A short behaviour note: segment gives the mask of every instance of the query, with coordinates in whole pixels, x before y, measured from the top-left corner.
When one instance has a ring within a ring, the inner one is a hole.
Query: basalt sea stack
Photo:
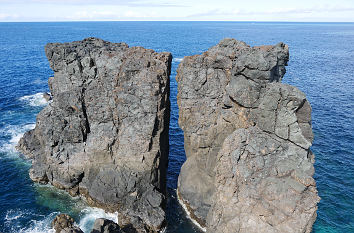
[[[184,133],[185,149],[187,160],[182,167],[178,183],[178,196],[196,221],[209,232],[310,232],[316,217],[317,204],[319,199],[314,178],[314,156],[310,150],[313,138],[311,126],[311,107],[304,94],[295,87],[280,83],[285,71],[289,56],[288,46],[282,43],[272,46],[250,47],[243,42],[232,39],[225,39],[203,54],[184,58],[178,69],[177,80],[178,86],[179,123]]]
[[[155,232],[165,225],[165,212],[166,175],[169,148],[168,135],[170,111],[169,92],[169,77],[172,57],[170,53],[159,53],[140,47],[129,48],[126,43],[111,43],[93,37],[84,40],[70,43],[52,43],[46,45],[45,51],[55,76],[49,79],[49,85],[53,101],[38,114],[35,129],[26,133],[20,141],[18,147],[25,155],[33,160],[30,176],[32,180],[43,183],[50,183],[75,195],[84,195],[92,205],[98,206],[110,211],[120,211],[119,222],[122,227],[136,228],[140,232]]]

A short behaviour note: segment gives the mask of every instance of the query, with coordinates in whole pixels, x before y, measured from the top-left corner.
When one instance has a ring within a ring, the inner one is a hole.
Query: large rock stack
[[[165,214],[166,176],[169,146],[168,135],[170,111],[169,92],[169,77],[172,57],[170,53],[159,53],[140,47],[129,48],[126,43],[111,43],[95,38],[89,38],[84,40],[70,43],[55,43],[46,45],[45,51],[55,76],[49,79],[49,85],[53,101],[38,114],[35,129],[26,133],[19,143],[18,148],[34,161],[30,174],[32,180],[44,183],[48,182],[75,195],[84,195],[92,205],[98,206],[110,211],[120,211],[119,221],[121,225],[130,225],[142,232],[150,232],[157,231],[165,225]]]
[[[177,79],[178,87],[179,123],[184,133],[187,160],[182,167],[178,184],[178,196],[196,221],[209,232],[311,232],[312,225],[316,218],[317,204],[319,200],[314,179],[312,177],[314,173],[314,157],[310,150],[313,138],[311,126],[311,108],[304,94],[295,87],[280,83],[289,57],[288,48],[283,42],[273,46],[250,47],[243,42],[232,39],[226,39],[203,54],[184,58],[178,69]]]

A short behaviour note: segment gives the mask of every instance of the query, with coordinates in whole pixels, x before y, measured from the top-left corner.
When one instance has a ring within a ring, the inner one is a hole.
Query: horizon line
[[[56,21],[55,20],[51,21],[0,21],[0,23],[62,23],[83,22],[250,22],[271,23],[354,23],[354,21],[290,21],[281,21],[263,20],[265,21],[257,20],[60,20]]]

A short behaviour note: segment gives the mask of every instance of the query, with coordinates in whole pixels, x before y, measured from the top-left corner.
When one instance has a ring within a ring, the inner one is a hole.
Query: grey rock
[[[304,94],[295,87],[280,83],[285,71],[289,56],[288,46],[282,43],[272,46],[250,47],[243,42],[232,39],[225,39],[203,54],[184,58],[177,70],[179,118],[179,124],[184,132],[185,149],[187,160],[182,166],[178,182],[178,194],[180,199],[187,207],[193,218],[210,232],[260,232],[256,228],[259,220],[269,227],[264,231],[275,232],[287,232],[288,228],[295,227],[293,232],[309,232],[316,217],[317,204],[319,200],[313,177],[313,157],[310,148],[313,138],[311,127],[311,108]],[[263,210],[272,213],[268,219],[259,218],[258,212],[252,212],[252,205],[262,198]],[[290,195],[287,190],[291,187],[296,190],[297,194]],[[281,204],[280,210],[275,211],[273,205]],[[266,192],[276,192],[275,193],[266,198]],[[224,165],[221,158],[228,158]],[[291,214],[285,210],[293,210],[295,214]],[[266,185],[269,190],[265,191]],[[291,197],[288,201],[286,197]]]
[[[208,232],[221,232],[225,233],[240,232],[311,232],[316,216],[317,204],[319,200],[316,189],[315,182],[312,177],[314,173],[313,162],[308,156],[309,151],[296,145],[290,141],[282,139],[273,134],[269,134],[256,127],[251,127],[247,129],[238,129],[226,138],[218,156],[218,163],[216,167],[215,183],[216,189],[213,204],[208,212],[207,223]]]
[[[45,92],[43,93],[43,97],[48,103],[51,99],[52,101],[52,95],[51,97],[50,93]]]
[[[48,80],[52,101],[38,114],[35,129],[26,133],[19,143],[18,148],[28,157],[33,159],[30,175],[32,180],[43,183],[48,182],[57,187],[66,190],[72,195],[84,195],[90,204],[113,212],[119,211],[126,224],[133,223],[134,227],[146,231],[158,231],[165,223],[166,176],[169,146],[168,135],[170,111],[169,92],[169,77],[172,57],[170,53],[159,53],[140,47],[129,48],[126,43],[111,43],[95,38],[88,38],[81,41],[66,43],[51,43],[46,45],[45,51],[55,76]]]
[[[91,232],[92,233],[122,233],[121,229],[120,229],[119,225],[112,221],[107,219],[101,218],[99,218],[95,220],[93,228]]]
[[[74,219],[70,216],[66,214],[58,214],[52,222],[52,226],[54,229],[56,233],[83,233],[83,231],[75,225]]]

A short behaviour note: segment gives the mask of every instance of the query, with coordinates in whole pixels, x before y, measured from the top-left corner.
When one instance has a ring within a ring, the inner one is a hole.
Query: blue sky
[[[200,20],[245,21],[291,21],[332,22],[354,22],[354,0],[292,0],[288,1],[284,0],[202,0],[189,1],[183,0],[75,0],[0,0],[0,21],[4,22],[13,21],[94,21],[121,20],[185,20],[189,21]]]

